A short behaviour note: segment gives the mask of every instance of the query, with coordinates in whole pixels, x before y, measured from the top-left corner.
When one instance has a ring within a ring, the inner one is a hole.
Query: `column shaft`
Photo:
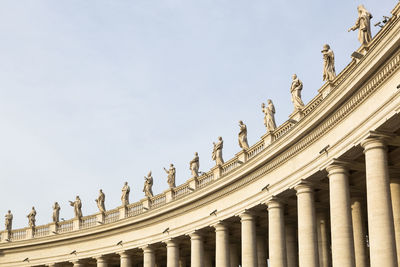
[[[348,175],[348,171],[344,166],[338,165],[332,165],[327,168],[329,180],[330,211],[331,225],[332,255],[332,262],[334,267],[355,267],[354,250],[354,245],[351,212],[349,186]]]
[[[298,267],[298,255],[297,251],[296,224],[293,222],[287,222],[285,225],[286,242],[287,260],[287,267]]]
[[[179,245],[176,241],[172,240],[170,240],[166,242],[167,246],[167,267],[179,267]]]
[[[230,263],[229,244],[229,231],[227,226],[223,223],[219,223],[215,225],[216,241],[216,256],[215,260],[216,262],[216,266],[223,267],[230,267]]]
[[[230,266],[233,267],[238,267],[239,265],[239,249],[237,244],[233,243],[231,243],[230,246]]]
[[[362,216],[362,199],[358,197],[352,197],[351,200],[352,217],[353,229],[354,244],[355,256],[355,267],[367,267],[367,254],[366,237],[366,233],[364,221],[364,216]]]
[[[267,202],[268,208],[268,220],[269,224],[268,231],[269,246],[268,244],[269,252],[269,263],[271,267],[287,267],[286,243],[285,238],[284,210],[284,207],[282,203],[275,199],[274,199]]]
[[[149,246],[147,246],[141,249],[143,249],[143,266],[146,267],[155,267],[156,262],[155,257],[155,252],[153,248]]]
[[[370,261],[371,267],[378,267],[382,266],[389,267],[397,267],[397,260],[392,206],[390,192],[389,179],[387,161],[387,148],[383,141],[376,138],[372,138],[364,140],[361,144],[364,148],[366,171],[367,195],[368,220],[370,253]]]
[[[101,257],[97,257],[96,259],[97,265],[97,267],[108,267],[108,263],[106,259],[102,256]]]
[[[257,258],[256,235],[256,229],[255,218],[251,213],[245,212],[240,215],[241,221],[241,228],[242,250],[242,267],[258,267]]]
[[[197,233],[193,233],[190,235],[191,241],[191,267],[204,267],[204,248],[203,239],[201,235]]]
[[[267,267],[267,260],[265,247],[266,237],[263,233],[259,233],[258,235],[257,233],[257,238],[256,243],[257,241],[257,257],[258,267]]]
[[[392,178],[390,183],[390,187],[392,202],[392,208],[394,220],[395,240],[396,241],[397,257],[398,262],[400,262],[400,179],[396,177],[397,178]]]
[[[124,252],[120,252],[122,253],[119,253],[120,257],[120,267],[132,267],[132,262],[131,257],[128,253]]]
[[[305,183],[303,183],[296,186],[295,189],[297,192],[297,199],[298,227],[298,235],[299,257],[299,267],[318,267],[319,263],[318,254],[318,249],[316,227],[315,207],[314,198],[314,192],[312,187]]]
[[[318,241],[319,261],[320,267],[330,267],[330,256],[329,247],[330,245],[328,239],[328,225],[327,216],[325,212],[323,211],[319,211],[321,212],[317,212],[317,231]]]

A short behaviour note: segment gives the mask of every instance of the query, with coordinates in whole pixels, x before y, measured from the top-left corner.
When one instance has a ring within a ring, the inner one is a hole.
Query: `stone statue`
[[[99,195],[97,199],[95,200],[97,204],[97,206],[99,210],[101,213],[105,213],[106,209],[105,208],[105,195],[102,190],[101,188],[99,191]]]
[[[11,237],[12,225],[13,217],[13,213],[12,215],[11,210],[8,210],[8,212],[5,216],[5,228],[7,232],[8,238],[6,239],[10,239]]]
[[[371,13],[368,12],[363,5],[359,5],[357,9],[358,9],[358,17],[354,26],[349,29],[348,32],[353,31],[354,31],[359,28],[358,38],[359,42],[363,45],[367,45],[371,40],[372,39],[370,21],[372,17]]]
[[[82,212],[81,207],[82,209],[82,204],[79,196],[76,196],[76,200],[74,201],[68,201],[70,202],[70,206],[73,206],[74,208],[74,212],[75,218],[79,219],[79,221],[82,217]]]
[[[323,55],[323,59],[324,63],[323,68],[323,81],[332,81],[336,77],[335,68],[334,54],[329,45],[327,44],[326,43],[323,47],[323,49],[321,52]]]
[[[212,159],[216,161],[216,165],[219,166],[221,166],[224,162],[222,155],[223,144],[223,140],[222,137],[218,137],[218,141],[219,140],[217,143],[213,142],[214,148],[213,146]]]
[[[36,214],[37,214],[35,209],[33,206],[32,209],[28,215],[27,215],[29,227],[34,228],[35,226],[36,218]]]
[[[239,124],[240,130],[238,136],[239,145],[243,150],[247,150],[249,147],[247,139],[247,127],[240,119]]]
[[[128,186],[128,182],[125,182],[123,187],[122,190],[122,197],[121,195],[122,206],[125,206],[129,204],[129,199],[130,187]]]
[[[169,188],[175,188],[175,182],[176,170],[173,164],[170,164],[170,167],[168,171],[165,167],[164,169],[167,174],[168,174],[167,181],[167,182],[169,186]]]
[[[303,87],[303,83],[299,80],[296,74],[293,74],[292,78],[292,82],[290,90],[291,92],[291,101],[293,102],[295,111],[303,110],[304,104],[301,98],[301,91]]]
[[[199,165],[199,157],[197,152],[195,152],[195,156],[190,162],[190,168],[192,176],[192,177],[196,178],[198,177]]]
[[[144,192],[146,197],[148,198],[152,198],[153,196],[152,188],[153,184],[153,179],[151,170],[148,175],[144,177],[145,179],[143,191]]]
[[[272,132],[276,129],[275,116],[275,108],[273,104],[272,100],[269,99],[267,100],[268,106],[265,106],[265,104],[263,102],[262,105],[261,105],[263,113],[265,114],[264,119],[264,124],[267,129],[267,132]]]
[[[59,202],[55,202],[53,206],[53,213],[52,218],[54,223],[58,223],[59,221],[59,217],[60,207],[58,203]]]

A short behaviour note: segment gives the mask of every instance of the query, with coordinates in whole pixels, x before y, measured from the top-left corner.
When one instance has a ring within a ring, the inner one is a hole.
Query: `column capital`
[[[210,226],[214,227],[216,232],[221,231],[228,231],[228,227],[226,222],[220,221],[219,221],[215,223]]]
[[[372,136],[365,139],[359,144],[364,148],[364,153],[372,149],[382,149],[387,150],[387,140],[391,138],[392,137],[386,136]]]
[[[196,230],[197,231],[194,231],[188,234],[191,240],[203,240],[203,235]]]
[[[270,210],[275,208],[282,209],[284,208],[284,203],[281,198],[276,197],[272,197],[271,199],[266,202],[266,203],[268,210]]]
[[[107,261],[104,255],[98,255],[100,256],[96,256],[92,258],[96,259],[97,263],[107,263]]]
[[[179,247],[179,243],[176,239],[172,238],[169,239],[162,242],[164,243],[168,246],[166,247]]]
[[[239,214],[238,216],[241,218],[241,222],[246,221],[254,221],[255,219],[255,215],[251,212],[247,210],[245,210],[245,211]]]
[[[350,164],[344,161],[338,160],[337,161],[336,159],[332,161],[331,164],[326,167],[326,171],[328,172],[328,177],[333,174],[337,174],[339,173],[343,174],[348,175],[349,171],[349,166]]]
[[[313,184],[307,181],[301,181],[300,183],[294,186],[294,188],[296,191],[296,195],[298,195],[304,193],[314,193],[314,189]]]
[[[146,245],[139,248],[143,250],[143,253],[153,253],[154,251],[154,247],[153,249],[152,245]]]
[[[131,254],[127,251],[121,251],[116,253],[119,254],[121,258],[126,258],[131,256]]]

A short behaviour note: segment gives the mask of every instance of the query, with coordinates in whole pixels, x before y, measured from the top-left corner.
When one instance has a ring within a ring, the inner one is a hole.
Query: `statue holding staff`
[[[99,195],[97,199],[95,201],[97,204],[97,206],[99,210],[101,213],[105,213],[106,209],[105,208],[105,195],[102,190],[101,188],[99,191]]]
[[[215,162],[216,160],[216,165],[219,166],[223,165],[224,163],[223,156],[222,158],[223,141],[222,137],[218,137],[218,141],[219,140],[217,143],[213,142],[213,147],[212,158]]]
[[[363,45],[367,45],[372,39],[370,21],[372,17],[371,13],[368,12],[363,5],[359,5],[357,8],[358,12],[358,17],[354,26],[349,29],[348,32],[353,31],[357,29],[359,29],[358,35],[358,39],[361,44]]]
[[[272,132],[276,129],[275,116],[275,108],[273,104],[272,100],[269,99],[267,100],[268,106],[265,105],[265,103],[262,103],[261,108],[262,106],[262,110],[265,115],[264,118],[264,124],[267,129],[267,132]]]
[[[32,209],[28,215],[27,214],[28,222],[29,227],[34,228],[36,224],[35,225],[36,221],[36,215],[37,213],[34,207],[32,207]]]
[[[79,221],[82,217],[82,212],[81,207],[82,209],[82,204],[79,196],[76,196],[76,200],[74,201],[68,201],[70,202],[70,206],[74,207],[74,212],[75,218],[79,219]]]
[[[122,206],[125,206],[129,204],[129,199],[130,187],[128,186],[128,182],[125,182],[123,187],[122,190],[121,200],[122,202]]]
[[[53,210],[52,219],[54,223],[58,223],[59,221],[59,217],[60,207],[58,203],[59,202],[55,202],[53,206]]]
[[[199,157],[197,152],[195,152],[195,156],[190,162],[190,168],[192,176],[192,177],[196,178],[198,177],[199,165]]]
[[[150,171],[147,176],[144,177],[145,179],[143,191],[144,192],[146,197],[148,198],[152,198],[153,196],[152,188],[153,184],[153,181],[152,172]]]
[[[336,76],[335,67],[334,53],[333,52],[328,44],[326,44],[323,46],[323,50],[321,52],[323,55],[323,62],[324,60],[323,69],[323,81],[330,81],[334,80]]]
[[[240,130],[238,136],[238,140],[240,148],[244,149],[242,150],[247,150],[249,147],[247,139],[247,127],[240,119],[239,124]]]
[[[167,174],[168,174],[167,181],[167,182],[169,186],[169,188],[175,188],[175,182],[176,170],[173,164],[170,164],[170,167],[168,171],[165,167],[164,169]]]

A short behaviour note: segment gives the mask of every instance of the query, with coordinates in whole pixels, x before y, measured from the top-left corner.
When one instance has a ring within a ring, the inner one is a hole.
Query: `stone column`
[[[269,252],[269,261],[270,267],[287,267],[286,243],[285,238],[284,210],[284,206],[278,199],[273,199],[267,202],[268,210],[268,219],[269,225],[268,229],[269,245],[268,244]]]
[[[181,257],[179,260],[179,267],[186,267],[186,258],[185,257]]]
[[[106,259],[105,260],[104,256],[98,256],[100,257],[96,257],[97,267],[108,267],[108,263]]]
[[[49,267],[57,267],[60,265],[57,263],[52,263],[45,266]]]
[[[330,267],[330,254],[329,247],[330,245],[328,239],[328,222],[326,212],[322,210],[318,211],[316,215],[317,221],[317,233],[318,241],[319,261],[320,267]]]
[[[315,210],[314,193],[313,187],[309,183],[304,182],[294,187],[297,192],[297,202],[298,224],[299,267],[319,267],[318,251]]]
[[[364,149],[366,165],[367,200],[369,234],[370,254],[370,261],[371,267],[397,267],[397,260],[394,227],[392,208],[391,201],[387,160],[387,148],[384,142],[377,138],[370,138],[365,140],[361,144]]]
[[[77,261],[72,261],[73,265],[73,267],[84,267],[84,264],[79,260],[75,260]]]
[[[248,212],[244,212],[239,215],[241,219],[241,232],[242,248],[241,246],[242,254],[242,267],[258,267],[257,258],[256,235],[255,216]]]
[[[153,248],[149,245],[146,246],[142,248],[143,252],[143,267],[155,267],[156,262],[155,257],[155,252]]]
[[[190,234],[191,242],[191,267],[204,267],[204,247],[203,238],[199,233],[195,232]]]
[[[355,267],[367,267],[367,256],[366,235],[364,220],[364,217],[362,213],[362,197],[351,197],[352,220],[353,226],[354,249],[355,251]]]
[[[216,239],[216,255],[215,262],[216,266],[221,267],[230,267],[230,263],[229,244],[229,230],[226,224],[225,224],[221,222],[213,226],[215,227]]]
[[[334,267],[355,267],[354,250],[354,245],[352,225],[349,187],[348,172],[347,168],[343,165],[338,164],[334,164],[327,167],[329,182],[330,209],[331,227],[332,253],[332,262]]]
[[[119,253],[120,257],[120,267],[132,267],[132,264],[131,255],[129,254],[125,251]]]
[[[298,267],[298,262],[297,243],[296,226],[295,222],[289,221],[285,224],[286,245],[287,259],[287,267]]]
[[[238,267],[239,265],[239,249],[237,244],[235,243],[231,243],[230,246],[230,250],[229,248],[230,254],[230,267]]]
[[[396,177],[390,180],[390,187],[392,202],[392,208],[394,220],[394,223],[395,237],[397,252],[397,259],[399,263],[400,261],[400,178]]]
[[[167,267],[179,267],[179,244],[174,240],[169,240],[165,242],[167,246]]]
[[[204,266],[202,267],[212,267],[212,255],[211,251],[207,250],[205,250],[204,253]]]
[[[256,243],[257,247],[257,257],[258,267],[267,267],[267,261],[266,252],[265,248],[266,236],[263,232],[259,232],[257,235]]]

